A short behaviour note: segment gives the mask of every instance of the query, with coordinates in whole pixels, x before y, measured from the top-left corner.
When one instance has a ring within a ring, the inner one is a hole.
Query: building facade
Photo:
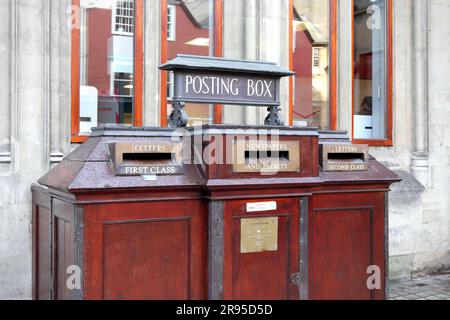
[[[85,141],[91,127],[106,123],[141,126],[166,126],[171,109],[171,75],[158,69],[159,65],[179,54],[208,55],[236,59],[271,61],[295,71],[295,77],[281,81],[282,112],[287,125],[314,126],[322,129],[347,130],[355,143],[370,144],[370,153],[403,178],[403,182],[394,186],[390,198],[389,248],[390,252],[390,278],[394,279],[443,270],[450,267],[450,86],[450,22],[446,19],[450,12],[450,3],[445,0],[155,0],[0,0],[0,126],[0,298],[31,298],[31,184]],[[191,123],[262,124],[266,115],[265,109],[254,107],[203,105],[191,104],[186,107]]]

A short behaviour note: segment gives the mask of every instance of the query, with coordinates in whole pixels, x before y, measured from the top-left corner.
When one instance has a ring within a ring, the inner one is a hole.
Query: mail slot
[[[132,176],[149,175],[177,175],[182,174],[183,170],[182,165],[182,142],[170,143],[153,141],[155,142],[146,142],[124,143],[113,142],[108,144],[108,149],[112,166],[116,175]]]
[[[296,141],[259,141],[238,139],[240,140],[235,141],[233,151],[233,173],[258,173],[263,171],[268,172],[300,172],[300,144]]]
[[[368,155],[368,145],[354,145],[350,143],[336,143],[332,144],[320,144],[320,165],[323,171],[332,172],[365,171],[369,170]]]
[[[229,299],[233,300],[262,299],[353,299],[378,300],[386,298],[388,193],[391,184],[400,179],[369,155],[366,146],[352,145],[345,132],[319,132],[315,129],[304,128],[215,125],[205,125],[186,129],[136,128],[94,128],[89,140],[68,156],[33,186],[33,286],[35,299]],[[378,267],[380,288],[367,287],[369,265]],[[80,274],[82,287],[67,288],[67,278],[75,274]]]
[[[33,187],[35,236],[35,256],[38,266],[34,270],[35,299],[73,299],[203,299],[207,297],[206,258],[207,212],[198,173],[193,165],[183,163],[183,146],[184,134],[171,129],[155,128],[148,129],[120,127],[94,128],[88,141],[79,147],[46,175]],[[68,288],[66,284],[67,277],[73,273],[80,276],[81,287]]]

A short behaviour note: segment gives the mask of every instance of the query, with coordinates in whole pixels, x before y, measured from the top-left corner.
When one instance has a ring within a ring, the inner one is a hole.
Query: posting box
[[[39,180],[39,185],[33,186],[34,240],[34,299],[204,299],[207,295],[206,287],[207,213],[196,168],[183,164],[183,135],[171,129],[157,129],[101,128],[94,130],[89,140],[68,156],[55,168]],[[71,290],[66,286],[67,270],[80,274],[81,287]]]
[[[386,299],[388,193],[390,185],[400,178],[369,156],[364,146],[353,146],[345,133],[283,127],[207,126],[182,129],[94,128],[89,140],[72,153],[33,186],[33,298],[39,299],[307,299]],[[369,266],[379,266],[381,288],[373,289],[367,287]],[[69,275],[74,282],[73,288],[66,285]]]

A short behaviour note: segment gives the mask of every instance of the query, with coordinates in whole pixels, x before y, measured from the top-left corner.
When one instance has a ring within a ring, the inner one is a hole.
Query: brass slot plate
[[[146,143],[109,143],[108,148],[112,165],[117,176],[131,176],[154,175],[178,175],[183,173],[182,162],[182,143],[180,142],[173,143],[161,142],[150,142]],[[171,160],[147,161],[125,161],[123,160],[124,154],[172,154],[173,156]]]
[[[252,253],[272,251],[278,251],[278,217],[268,217],[266,218],[255,218],[241,219],[241,236],[240,249],[241,253]]]
[[[232,149],[233,155],[233,164],[232,168],[234,173],[267,173],[290,172],[300,172],[301,168],[300,159],[300,145],[298,141],[265,141],[263,142],[255,140],[236,140]],[[264,151],[275,153],[280,152],[289,154],[289,159],[280,158],[273,156],[263,159],[251,158],[247,160],[245,156],[246,152],[266,152]]]
[[[339,144],[325,144],[321,146],[321,166],[323,171],[328,172],[340,172],[363,171],[369,171],[369,165],[368,161],[369,157],[367,145]],[[345,159],[329,159],[329,154],[338,154],[345,155],[348,157]],[[351,157],[352,153],[355,157],[352,159]],[[363,159],[357,158],[363,155]]]

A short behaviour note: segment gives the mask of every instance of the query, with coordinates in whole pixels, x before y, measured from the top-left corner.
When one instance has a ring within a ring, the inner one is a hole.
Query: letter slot
[[[156,143],[112,143],[108,144],[108,149],[110,154],[111,164],[116,176],[133,176],[156,175],[178,175],[183,173],[182,158],[182,143]]]
[[[369,169],[368,160],[368,146],[364,145],[342,144],[323,144],[319,146],[321,150],[320,155],[320,165],[323,171],[333,172],[358,171],[366,171]]]

